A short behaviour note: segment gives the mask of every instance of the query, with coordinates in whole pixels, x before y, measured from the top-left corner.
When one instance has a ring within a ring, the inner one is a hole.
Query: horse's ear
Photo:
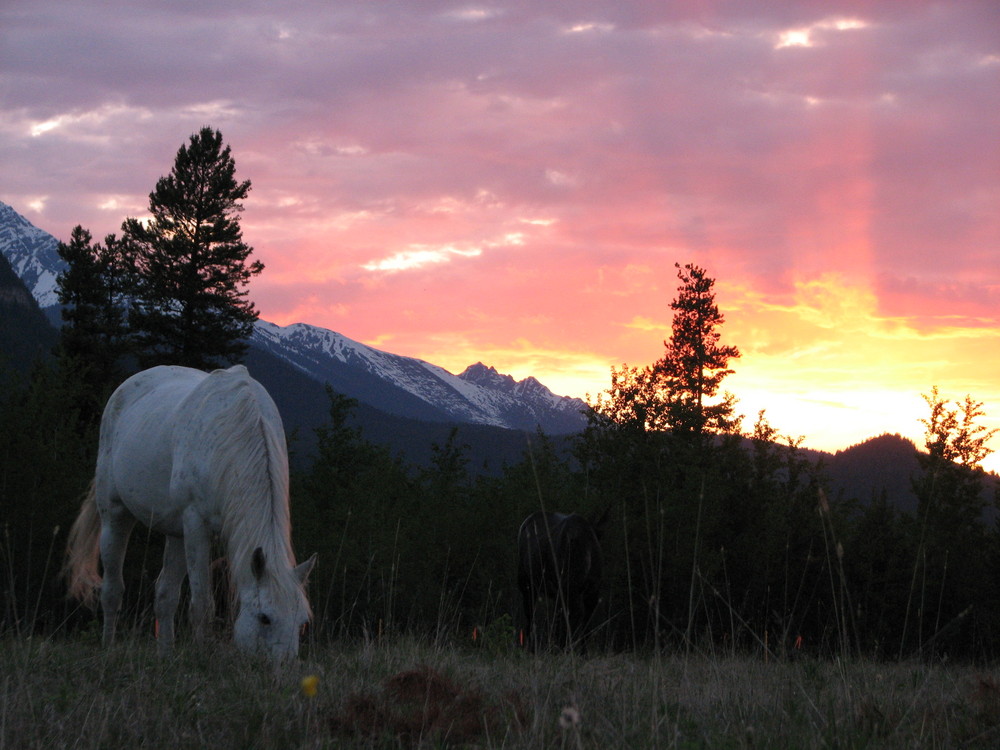
[[[261,547],[258,546],[253,553],[251,563],[251,569],[255,578],[259,581],[264,577],[266,565],[266,561],[264,553]]]
[[[317,553],[314,553],[308,560],[295,567],[293,572],[300,583],[303,587],[306,583],[309,575],[315,564],[317,557]]]

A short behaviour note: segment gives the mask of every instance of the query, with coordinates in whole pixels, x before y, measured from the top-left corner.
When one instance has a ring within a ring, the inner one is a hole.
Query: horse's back
[[[244,365],[236,365],[228,369],[219,369],[209,373],[193,392],[185,399],[184,409],[180,416],[183,432],[179,437],[185,439],[194,439],[199,432],[203,438],[211,440],[213,431],[219,429],[217,425],[227,420],[240,419],[259,422],[265,431],[278,433],[283,437],[283,425],[276,406],[264,387],[251,377]]]
[[[125,429],[143,429],[143,422],[158,424],[154,419],[170,413],[207,375],[201,371],[181,366],[158,366],[137,373],[126,380],[114,391],[105,408],[102,421],[102,440],[106,430]],[[111,439],[116,432],[107,436]]]
[[[173,446],[174,461],[185,468],[186,474],[174,476],[175,483],[182,482],[205,489],[231,475],[233,461],[268,464],[267,471],[276,473],[280,478],[287,474],[287,451],[281,418],[276,406],[264,387],[251,377],[245,367],[238,365],[225,370],[212,371],[185,399],[177,416]]]
[[[189,393],[206,377],[205,373],[189,368],[170,366],[159,366],[135,374],[121,384],[112,395],[105,409],[101,425],[96,481],[99,503],[115,499],[123,503],[138,517],[134,504],[161,505],[165,499],[171,471],[171,442],[178,409]]]
[[[252,402],[269,424],[282,425],[277,409],[264,388],[251,377],[244,366],[237,365],[227,369],[220,369],[209,373],[183,366],[159,366],[144,370],[130,377],[118,387],[109,400],[102,419],[101,442],[111,447],[136,438],[156,442],[163,439],[174,440],[178,425],[196,425],[203,429],[217,420],[220,414],[232,409],[242,393],[250,393]]]
[[[563,557],[567,566],[579,574],[574,580],[588,582],[595,577],[599,579],[601,570],[600,545],[596,532],[592,524],[585,518],[577,514],[570,514],[564,518],[560,528],[560,544],[563,551]]]
[[[276,408],[262,386],[250,377],[245,367],[238,365],[225,370],[209,373],[181,366],[159,366],[139,372],[122,383],[109,399],[102,421],[96,483],[101,489],[99,499],[120,501],[136,517],[166,533],[179,534],[179,517],[187,498],[177,496],[178,480],[197,480],[189,473],[198,471],[198,462],[209,458],[211,444],[222,427],[220,416],[231,410],[241,394],[263,412],[265,422],[281,424]],[[185,465],[178,469],[179,456]]]

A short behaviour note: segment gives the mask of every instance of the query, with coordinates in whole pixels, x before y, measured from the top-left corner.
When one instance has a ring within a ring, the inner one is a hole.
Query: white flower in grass
[[[571,704],[562,709],[559,719],[559,725],[564,730],[569,730],[578,727],[581,720],[579,711],[575,705]]]

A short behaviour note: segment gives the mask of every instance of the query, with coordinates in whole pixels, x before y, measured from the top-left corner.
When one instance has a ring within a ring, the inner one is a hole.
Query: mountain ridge
[[[246,365],[274,396],[292,439],[292,450],[300,464],[315,446],[314,428],[325,424],[329,411],[325,385],[358,401],[352,421],[371,442],[381,444],[417,465],[428,465],[434,444],[442,445],[457,428],[459,444],[467,445],[471,470],[494,472],[519,459],[530,444],[530,435],[546,415],[547,425],[542,431],[560,437],[559,444],[565,451],[569,438],[585,425],[582,400],[555,395],[533,376],[518,380],[478,361],[456,375],[423,360],[382,352],[326,329],[304,323],[283,326],[259,320],[253,334]],[[0,304],[0,340],[7,354],[26,343],[15,335],[20,328],[28,339],[28,357],[45,356],[57,340],[58,304],[42,309],[37,300],[55,300],[55,280],[58,269],[57,239],[33,227],[11,208],[0,202]],[[899,435],[880,435],[834,453],[808,450],[810,460],[823,461],[834,497],[857,500],[862,506],[881,496],[900,511],[913,513],[916,507],[911,480],[920,469],[917,446]],[[1000,479],[990,475],[983,493],[992,493],[1000,484]],[[26,238],[18,233],[29,226]]]
[[[18,276],[5,256],[0,252],[0,385],[5,385],[10,377],[25,373],[37,362],[50,356],[58,340],[58,334],[38,305],[35,299]]]
[[[36,227],[7,204],[0,202],[0,248],[16,274],[32,294],[42,309],[59,304],[56,289],[56,273],[63,263],[57,252],[58,239]]]
[[[346,395],[397,416],[436,422],[473,424],[528,431],[539,429],[550,434],[570,434],[583,428],[586,405],[582,400],[554,394],[533,377],[518,381],[478,362],[457,375],[426,361],[375,349],[331,330],[305,323],[282,326],[258,319],[249,344],[285,360],[320,383],[327,383]],[[33,225],[11,207],[0,202],[0,250],[53,324],[59,320],[56,277],[65,265],[56,251],[59,240]]]

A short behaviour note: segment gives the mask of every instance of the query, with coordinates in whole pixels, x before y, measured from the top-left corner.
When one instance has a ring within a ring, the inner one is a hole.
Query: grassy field
[[[748,656],[597,654],[585,658],[553,654],[533,656],[511,649],[422,643],[409,639],[312,645],[299,661],[280,670],[237,654],[229,644],[181,645],[173,658],[157,659],[152,639],[134,637],[104,650],[92,635],[69,639],[0,638],[0,748],[316,748],[327,747],[640,748],[939,748],[1000,746],[1000,670],[963,666],[798,660],[778,663]]]

